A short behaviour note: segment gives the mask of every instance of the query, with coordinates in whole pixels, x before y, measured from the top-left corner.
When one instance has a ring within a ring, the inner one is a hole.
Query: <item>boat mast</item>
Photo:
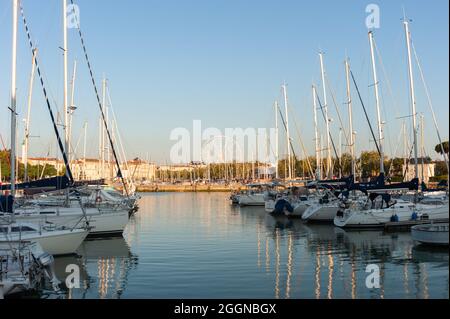
[[[101,178],[105,178],[105,143],[105,126],[104,122],[101,122]],[[106,80],[104,76],[102,83],[102,112],[105,112],[106,94]]]
[[[108,180],[111,176],[110,171],[110,145],[109,143],[105,143],[105,153],[106,151],[105,159],[106,163],[107,175],[106,173]],[[113,133],[113,128],[111,122],[110,124],[109,115],[109,109],[106,103],[106,95],[108,91],[107,85],[108,85],[106,78],[105,79],[105,95],[103,107],[104,107],[106,119],[106,123],[110,126],[111,126],[111,130]],[[106,137],[106,126],[104,136]],[[111,137],[112,139],[113,141],[113,137]]]
[[[407,169],[408,171],[408,161],[409,157],[408,152],[408,147],[407,134],[406,125],[405,121],[403,121],[402,126],[403,133],[403,137],[404,143],[403,141],[404,147],[404,167],[405,173]],[[404,174],[403,181],[406,181],[406,174]]]
[[[375,95],[376,104],[377,118],[379,144],[380,158],[380,174],[385,174],[384,162],[383,139],[383,131],[380,108],[379,93],[379,86],[377,74],[375,56],[374,49],[374,45],[373,32],[369,30],[369,37],[371,56],[373,76],[374,81]]]
[[[313,100],[314,127],[315,129],[315,141],[316,173],[316,180],[322,180],[321,167],[320,144],[318,128],[317,115],[317,102],[316,97],[317,95],[316,88],[313,84],[312,88]]]
[[[338,161],[339,165],[339,179],[343,178],[342,177],[342,130],[344,129],[340,128],[339,129],[339,146],[338,150],[339,157]]]
[[[353,123],[352,104],[351,91],[350,82],[350,67],[348,59],[346,59],[345,62],[346,75],[347,97],[347,102],[349,118],[349,140],[350,144],[351,164],[351,174],[353,177],[353,183],[355,180],[356,176],[355,153],[354,133],[353,128]]]
[[[407,50],[408,60],[408,70],[410,85],[410,95],[412,110],[412,114],[413,136],[414,149],[415,169],[415,178],[418,178],[418,158],[417,135],[416,102],[415,91],[413,73],[412,67],[411,50],[411,42],[410,38],[409,23],[405,18],[404,25],[406,37]]]
[[[82,179],[86,179],[86,151],[87,137],[87,133],[88,123],[86,120],[84,127],[84,139],[83,156],[83,175],[84,175]]]
[[[73,114],[76,109],[76,107],[74,101],[75,83],[76,79],[77,65],[77,61],[75,60],[74,62],[71,83],[71,99],[70,106],[68,111],[69,113],[69,124],[68,131],[69,147],[71,142],[72,137],[73,123]],[[70,163],[70,157],[69,159],[69,165]],[[67,151],[70,153],[70,150]]]
[[[279,108],[278,101],[275,101],[274,107],[275,109],[275,133],[276,137],[275,144],[275,148],[276,168],[276,179],[279,179],[279,170],[278,172],[279,166],[279,135],[278,116],[278,112]]]
[[[32,59],[32,68],[30,77],[29,82],[29,88],[27,112],[27,116],[25,122],[25,137],[23,147],[24,147],[23,151],[24,175],[24,181],[27,182],[29,181],[28,172],[28,154],[29,148],[30,128],[30,124],[31,108],[33,91],[33,87],[35,74],[36,64],[35,62],[37,53],[37,49],[34,49]]]
[[[326,128],[327,150],[327,167],[326,174],[328,179],[331,179],[333,174],[332,169],[331,145],[330,136],[330,127],[329,125],[330,121],[328,113],[327,93],[326,84],[325,73],[323,57],[323,53],[321,52],[319,53],[321,72],[322,83],[324,99],[324,104],[323,106],[325,114],[326,120]]]
[[[288,106],[287,87],[285,82],[282,87],[283,89],[284,100],[285,106],[286,126],[286,133],[287,145],[288,163],[289,169],[288,167],[289,176],[289,180],[293,179],[292,178],[292,172],[291,153],[290,144],[291,138],[290,140],[289,120]]]
[[[425,182],[424,169],[425,162],[424,155],[425,155],[424,148],[424,115],[422,114],[421,113],[420,120],[421,131],[420,144],[421,170],[421,174],[422,182]]]
[[[63,107],[64,119],[65,145],[64,147],[66,151],[68,159],[69,165],[71,160],[69,129],[69,119],[68,96],[68,51],[67,28],[67,0],[62,0],[63,4],[63,57],[64,79]]]
[[[10,176],[11,182],[11,194],[14,198],[16,191],[16,131],[17,127],[16,116],[17,118],[16,109],[16,87],[17,55],[17,38],[18,16],[18,0],[13,0],[13,6],[12,4],[13,14],[12,21],[13,25],[12,32],[12,60],[11,93],[11,108],[10,106],[11,114],[11,152],[10,156],[11,172]]]

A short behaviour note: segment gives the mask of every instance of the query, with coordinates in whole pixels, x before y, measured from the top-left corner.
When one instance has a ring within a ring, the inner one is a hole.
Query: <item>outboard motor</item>
[[[59,292],[60,288],[59,286],[61,282],[57,279],[55,272],[54,265],[54,257],[48,253],[44,252],[44,253],[40,255],[37,259],[40,265],[43,267],[45,274],[50,281],[55,292]]]
[[[59,286],[61,282],[57,279],[55,272],[54,265],[54,257],[48,253],[43,251],[42,247],[39,244],[35,243],[33,245],[32,252],[35,259],[38,264],[44,271],[45,275],[50,281],[55,292],[59,292],[60,288]]]

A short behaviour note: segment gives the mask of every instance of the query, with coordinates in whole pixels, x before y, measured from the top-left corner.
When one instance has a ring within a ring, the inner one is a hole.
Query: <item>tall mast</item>
[[[23,157],[24,169],[24,178],[25,182],[29,182],[28,171],[28,155],[29,149],[30,127],[30,123],[31,109],[33,90],[33,86],[35,74],[36,64],[35,62],[37,53],[37,49],[33,50],[32,64],[32,68],[29,81],[29,89],[28,98],[27,105],[28,103],[27,110],[27,116],[25,122],[25,133]]]
[[[77,61],[75,60],[74,62],[71,83],[71,97],[70,104],[68,112],[69,119],[68,136],[69,145],[70,147],[72,137],[73,125],[73,114],[76,109],[76,107],[74,101],[75,89],[75,85],[77,69]],[[70,150],[67,151],[70,153]]]
[[[289,178],[291,181],[292,177],[292,173],[291,154],[290,141],[291,141],[290,137],[289,122],[288,104],[287,89],[286,84],[283,84],[283,91],[285,107],[286,125],[286,134],[287,144],[288,164],[288,168]]]
[[[16,82],[17,60],[17,35],[18,13],[18,0],[13,0],[13,14],[12,21],[13,25],[12,32],[12,65],[11,88],[11,152],[10,156],[11,170],[11,195],[15,197],[16,189],[16,153],[16,131],[17,127],[16,116],[17,118],[16,109]]]
[[[111,130],[113,130],[112,125],[110,122],[109,117],[109,109],[106,102],[106,97],[108,88],[107,86],[108,84],[105,77],[105,95],[103,104],[104,106],[105,114],[106,118],[106,122],[109,128],[111,125]],[[105,150],[106,156],[105,156],[107,164],[106,163],[107,174],[108,180],[111,176],[110,175],[110,159],[111,161],[110,154],[110,143],[105,143]],[[107,129],[105,126],[105,132],[104,136],[106,137],[107,134],[106,129]],[[114,143],[112,136],[111,137],[111,138]]]
[[[405,19],[404,23],[406,38],[407,49],[408,59],[408,70],[410,85],[410,96],[412,107],[412,114],[413,136],[414,149],[415,167],[415,178],[418,178],[418,158],[417,135],[416,102],[415,91],[413,73],[412,67],[411,48],[411,42],[410,37],[409,24],[407,20]]]
[[[103,121],[101,121],[101,175],[103,179],[105,175],[104,173],[105,167],[105,129],[106,129]],[[104,76],[102,83],[102,112],[106,111],[105,110],[106,98],[106,80]]]
[[[402,125],[404,145],[404,170],[407,170],[408,168],[408,159],[409,157],[408,152],[408,148],[407,135],[406,124],[404,120],[402,124]],[[406,175],[405,173],[404,180],[405,182],[406,176]]]
[[[345,64],[346,74],[347,96],[347,101],[349,121],[349,140],[350,144],[351,164],[351,174],[353,177],[353,181],[355,181],[356,176],[355,153],[354,134],[353,129],[352,100],[351,96],[350,77],[350,66],[348,60],[349,59],[346,59]]]
[[[316,99],[317,95],[316,88],[313,84],[312,88],[313,100],[314,128],[315,126],[315,145],[316,169],[316,177],[317,181],[322,179],[321,168],[320,144],[318,128],[317,115],[317,101]]]
[[[424,155],[425,157],[424,146],[424,116],[422,113],[420,116],[421,137],[420,138],[420,148],[421,166],[421,174],[422,182],[425,182],[424,169],[425,162]]]
[[[67,26],[67,4],[66,0],[62,0],[63,4],[63,57],[64,79],[63,107],[64,119],[65,145],[64,147],[68,158],[68,162],[70,163],[71,154],[70,153],[69,120],[68,95],[68,61]]]
[[[339,153],[338,152],[339,157],[338,161],[339,165],[339,179],[343,178],[342,177],[342,128],[339,128],[339,149],[338,147]]]
[[[377,120],[379,140],[380,160],[380,173],[383,174],[385,173],[384,162],[383,139],[383,130],[380,110],[379,93],[379,85],[377,76],[376,63],[375,58],[374,47],[373,32],[369,30],[369,38],[371,54],[372,66],[373,75],[375,92],[376,107],[377,115]]]
[[[330,136],[330,128],[329,123],[330,121],[328,113],[327,93],[326,84],[325,73],[323,57],[323,53],[321,51],[319,54],[320,60],[321,74],[323,91],[324,99],[324,109],[326,120],[326,129],[327,151],[327,169],[326,173],[328,179],[331,179],[333,174],[332,169],[331,145]]]
[[[274,107],[275,109],[275,133],[276,137],[275,144],[275,148],[276,168],[276,179],[279,179],[279,170],[278,172],[279,164],[279,135],[278,118],[278,114],[279,108],[278,101],[275,101]]]
[[[83,156],[83,175],[84,175],[82,179],[85,179],[86,177],[86,152],[87,134],[88,123],[86,120],[84,127],[84,139]]]
[[[98,132],[99,142],[99,146],[98,169],[99,179],[103,178],[102,177],[102,169],[101,165],[102,165],[101,159],[102,155],[102,132],[103,134],[102,125],[102,120],[100,116],[99,119],[99,123],[98,121],[99,126],[98,127],[99,131]]]

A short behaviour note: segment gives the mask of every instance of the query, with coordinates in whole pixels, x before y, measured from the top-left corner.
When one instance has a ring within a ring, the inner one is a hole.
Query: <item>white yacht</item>
[[[417,225],[412,227],[411,232],[412,238],[416,241],[423,244],[434,245],[449,245],[449,223],[441,223],[443,224],[437,223],[439,224],[435,224]]]
[[[238,202],[240,206],[265,206],[265,200],[267,195],[266,191],[267,185],[263,184],[251,184],[247,185],[248,189],[249,190],[247,190],[241,194],[239,196]]]
[[[122,234],[129,220],[129,215],[128,211],[123,209],[105,210],[100,207],[86,207],[82,209],[80,207],[48,206],[33,205],[33,206],[20,207],[15,210],[15,219],[20,222],[39,224],[44,224],[49,223],[68,228],[81,227],[90,227],[89,236],[101,236]]]
[[[443,205],[433,205],[415,204],[411,202],[400,200],[398,200],[384,208],[382,207],[371,208],[369,204],[362,208],[355,203],[352,207],[338,213],[334,219],[334,225],[343,228],[361,228],[384,227],[386,223],[392,222],[413,221],[427,220],[432,221],[448,221],[449,215],[449,207],[448,203]]]
[[[51,223],[70,228],[85,226],[90,228],[89,236],[101,236],[122,234],[129,220],[129,208],[123,202],[116,200],[111,200],[111,196],[105,191],[99,190],[94,192],[88,197],[81,197],[79,198],[69,197],[68,204],[65,196],[54,196],[42,195],[36,199],[23,201],[22,205],[16,205],[15,211],[15,219],[18,221],[38,224],[41,223]]]
[[[337,197],[330,191],[326,190],[324,194],[319,197],[309,201],[309,205],[308,206],[302,215],[302,219],[309,221],[328,222],[332,222],[335,216],[341,205],[341,200]]]
[[[74,254],[83,241],[85,240],[90,230],[83,228],[78,228],[72,229],[57,227],[51,224],[37,225],[29,223],[17,222],[8,223],[0,224],[0,244],[6,244],[9,242],[22,242],[20,241],[37,242],[45,252],[52,255],[67,255]]]

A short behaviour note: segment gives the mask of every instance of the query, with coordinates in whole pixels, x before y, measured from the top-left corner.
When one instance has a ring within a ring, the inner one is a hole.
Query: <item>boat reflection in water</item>
[[[72,256],[57,258],[55,260],[55,269],[58,279],[62,282],[61,287],[62,292],[58,294],[49,294],[46,296],[44,292],[42,298],[92,299],[119,299],[127,286],[127,278],[131,269],[137,265],[137,258],[131,254],[130,249],[126,241],[122,236],[117,238],[85,241],[80,247],[78,251],[79,256]],[[78,266],[80,282],[79,288],[68,288],[65,283],[67,278],[74,275],[73,266]]]
[[[381,230],[369,231],[347,231],[330,225],[308,224],[300,220],[290,220],[285,217],[274,218],[258,207],[234,207],[229,205],[227,194],[213,193],[145,194],[140,201],[141,212],[131,218],[123,238],[107,240],[87,241],[78,252],[80,257],[56,258],[57,274],[62,282],[68,275],[65,268],[70,264],[79,265],[81,281],[80,288],[65,288],[60,298],[120,298],[193,299],[197,298],[240,299],[256,298],[305,299],[351,298],[355,299],[380,298],[448,298],[449,291],[448,280],[448,251],[416,246],[409,233],[386,233]],[[366,288],[367,265],[379,266],[380,288]]]
[[[445,273],[449,267],[448,250],[416,246],[408,232],[388,233],[381,230],[369,231],[346,231],[330,225],[316,225],[306,224],[301,221],[278,217],[267,216],[264,221],[268,235],[271,240],[270,244],[266,243],[266,265],[274,264],[274,298],[312,298],[321,299],[344,298],[440,298],[445,296],[433,294],[430,288],[442,281],[442,276],[429,276],[430,269],[434,273],[439,266]],[[378,265],[380,272],[380,288],[366,288],[366,279],[369,274],[365,269],[370,264]],[[258,238],[264,241],[263,236],[259,235]],[[445,293],[448,297],[448,284]],[[267,266],[265,271],[270,271]]]

